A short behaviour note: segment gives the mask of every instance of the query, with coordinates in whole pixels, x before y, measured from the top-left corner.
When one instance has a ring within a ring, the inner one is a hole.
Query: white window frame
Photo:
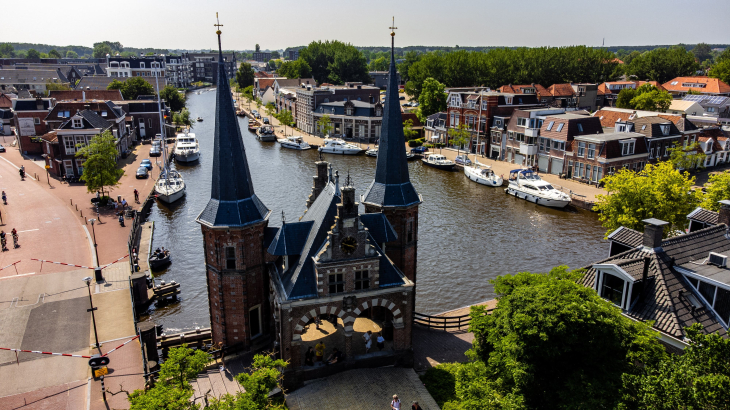
[[[588,144],[587,149],[587,159],[595,159],[595,156],[596,144]]]
[[[622,153],[622,156],[634,155],[635,149],[635,144],[636,140],[635,139],[631,139],[631,140],[620,141]]]

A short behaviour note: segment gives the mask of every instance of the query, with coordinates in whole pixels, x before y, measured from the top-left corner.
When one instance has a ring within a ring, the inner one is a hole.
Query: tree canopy
[[[60,58],[62,57],[60,53],[56,50],[55,49],[51,49],[48,53],[48,56],[51,58]]]
[[[83,171],[80,179],[85,183],[88,192],[93,193],[101,190],[103,193],[104,187],[115,187],[119,185],[119,180],[124,174],[123,170],[117,168],[116,160],[118,153],[116,146],[116,139],[108,130],[100,135],[94,136],[88,145],[84,145],[80,144],[80,148],[76,153],[76,158],[84,158]]]
[[[321,132],[321,134],[325,136],[329,136],[329,134],[333,128],[331,121],[330,116],[325,114],[317,121],[316,125],[317,125],[316,129]]]
[[[671,104],[673,97],[666,91],[660,90],[652,84],[646,83],[636,89],[626,88],[620,91],[616,102],[617,107],[622,108],[664,112],[668,109]]]
[[[172,111],[179,111],[183,109],[186,105],[186,100],[183,94],[178,91],[176,87],[169,84],[159,92],[162,99],[166,101]]]
[[[719,200],[726,200],[730,199],[730,172],[724,170],[723,172],[709,175],[709,182],[705,185],[705,193],[704,198],[701,204],[703,208],[715,211],[719,211],[720,207]]]
[[[108,90],[120,90],[124,99],[127,100],[136,100],[139,95],[155,95],[154,87],[141,77],[131,77],[123,82],[115,79],[107,87]]]
[[[370,79],[367,68],[366,60],[362,53],[350,44],[345,43],[336,41],[315,41],[300,50],[300,59],[304,60],[311,68],[314,79],[319,83],[325,83],[342,84],[345,82],[360,82],[369,83]]]
[[[16,55],[14,47],[9,43],[0,43],[0,57],[5,58],[12,58]]]
[[[312,72],[311,68],[307,62],[301,58],[297,60],[284,62],[277,71],[279,75],[283,76],[289,79],[306,78],[312,78]]]
[[[697,60],[701,62],[709,59],[712,57],[711,52],[712,52],[711,48],[708,44],[704,43],[698,43],[691,51]]]
[[[373,60],[369,63],[368,68],[371,71],[386,71],[388,70],[389,62],[385,57],[380,57],[374,60]]]
[[[656,164],[649,164],[638,173],[626,168],[621,169],[613,175],[606,175],[603,180],[608,195],[597,195],[597,202],[594,209],[599,212],[599,219],[607,230],[605,236],[622,226],[643,232],[644,219],[655,218],[668,222],[670,228],[664,230],[664,237],[674,236],[677,232],[684,232],[688,224],[686,217],[700,202],[702,193],[691,189],[696,179],[687,173],[677,170],[671,161],[663,161]]]
[[[95,58],[103,58],[108,54],[112,55],[112,50],[110,46],[108,44],[102,43],[95,43],[92,55]]]
[[[488,315],[484,306],[472,306],[470,329],[474,334],[473,347],[467,354],[473,361],[459,370],[456,377],[457,401],[451,403],[443,409],[544,408],[566,409],[615,408],[621,396],[623,374],[638,374],[637,364],[653,364],[665,356],[664,350],[647,324],[636,322],[623,316],[618,308],[600,297],[594,290],[575,283],[583,272],[570,270],[560,265],[546,274],[522,273],[501,276],[492,281],[499,301],[495,310]]]
[[[40,59],[41,57],[40,53],[34,49],[33,50],[32,48],[27,51],[27,58],[32,59]]]
[[[694,75],[699,68],[699,64],[695,60],[695,55],[688,51],[683,47],[676,46],[671,48],[659,48],[646,52],[635,58],[624,69],[626,74],[631,77],[639,80],[656,81],[663,83],[680,76],[689,76]]]
[[[190,117],[189,111],[185,107],[179,112],[173,113],[173,118],[172,123],[178,126],[186,126],[191,128],[193,127],[193,123]]]
[[[243,89],[254,84],[254,71],[252,67],[249,63],[242,62],[239,68],[236,73],[236,81],[240,89]]]
[[[74,51],[72,50],[68,50],[66,53],[66,58],[78,58],[78,54]]]
[[[717,78],[721,81],[725,82],[726,84],[730,84],[730,59],[724,59],[719,62],[713,66],[711,68],[709,72],[709,77]]]
[[[446,101],[445,85],[432,78],[428,78],[423,82],[422,90],[418,99],[419,105],[419,109],[417,112],[419,119],[422,123],[425,123],[427,117],[438,112],[445,111],[447,106]]]

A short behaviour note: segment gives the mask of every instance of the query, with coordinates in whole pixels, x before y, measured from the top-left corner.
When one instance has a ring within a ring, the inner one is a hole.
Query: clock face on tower
[[[342,240],[341,245],[341,249],[344,254],[348,254],[348,255],[352,253],[356,250],[357,246],[357,242],[355,238],[351,237],[347,237]]]

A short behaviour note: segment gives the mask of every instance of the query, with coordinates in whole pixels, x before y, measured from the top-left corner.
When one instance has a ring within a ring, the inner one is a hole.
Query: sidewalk
[[[541,178],[567,193],[572,193],[582,197],[586,201],[592,202],[596,200],[596,195],[605,195],[606,191],[601,188],[567,179],[561,179],[556,175],[545,173],[540,173]],[[276,133],[282,137],[293,135],[302,136],[305,141],[310,144],[323,145],[323,138],[306,133],[298,129],[290,127],[286,127],[286,134],[284,134],[284,127],[276,118],[270,117],[270,123],[274,126]],[[519,168],[519,166],[508,162],[492,160],[480,155],[478,158],[479,163],[491,166],[494,172],[506,179],[511,170]],[[428,152],[442,154],[448,159],[455,160],[456,156],[466,154],[464,150],[459,151],[455,149],[447,148],[442,149],[432,149]],[[266,115],[264,107],[258,105],[252,102],[251,109],[257,109],[262,116]],[[373,144],[361,143],[353,140],[347,142],[364,148],[373,147]],[[239,108],[248,113],[248,103],[243,101],[239,101]],[[409,152],[411,148],[406,143],[405,150]],[[474,154],[469,154],[469,158],[474,162]]]

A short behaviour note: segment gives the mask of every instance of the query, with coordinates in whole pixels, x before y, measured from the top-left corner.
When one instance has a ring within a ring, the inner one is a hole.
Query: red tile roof
[[[102,100],[109,101],[107,100],[116,101],[123,100],[122,93],[118,90],[89,90],[85,92],[85,98],[88,100]],[[71,100],[82,100],[84,91],[78,90],[65,90],[55,91],[49,91],[49,97],[54,98],[58,101]]]
[[[507,85],[501,86],[498,90],[499,92],[517,94],[523,94],[523,88],[535,88],[537,96],[540,97],[551,95],[550,94],[547,89],[545,89],[542,85],[538,84],[517,85],[513,85],[509,84],[511,85]]]
[[[617,121],[627,121],[631,113],[609,110],[602,110],[604,109],[594,112],[593,116],[599,118],[603,127],[614,127]]]
[[[667,91],[659,82],[655,81],[635,81],[636,87],[638,88],[643,85],[648,83],[654,86],[661,91]]]
[[[554,97],[561,97],[572,96],[576,93],[569,82],[564,84],[554,84],[548,88],[548,93]]]
[[[275,79],[271,78],[262,78],[258,80],[258,89],[260,90],[264,90],[269,87],[273,86]]]
[[[730,93],[730,85],[723,82],[718,79],[704,76],[695,76],[693,77],[677,77],[663,84],[663,87],[670,92],[685,92],[690,90],[694,90],[704,94],[721,94]],[[682,85],[686,83],[690,83],[705,84],[704,88],[694,87],[686,87]]]
[[[12,108],[12,102],[10,98],[3,93],[0,93],[0,108]]]

